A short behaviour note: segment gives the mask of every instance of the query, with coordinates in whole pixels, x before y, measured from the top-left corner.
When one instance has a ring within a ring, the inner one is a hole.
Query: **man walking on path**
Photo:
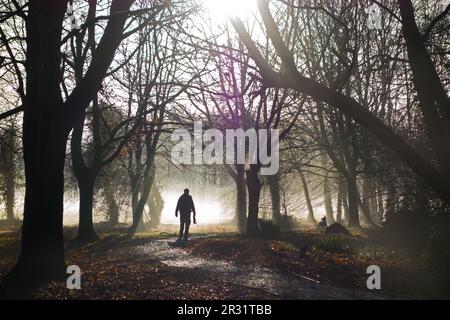
[[[196,224],[196,213],[194,203],[191,195],[189,195],[189,189],[184,189],[184,193],[180,197],[178,200],[175,212],[175,216],[178,217],[178,212],[180,212],[180,228],[179,239],[183,239],[184,241],[188,241],[189,227],[191,222],[190,217],[193,211],[193,223]]]

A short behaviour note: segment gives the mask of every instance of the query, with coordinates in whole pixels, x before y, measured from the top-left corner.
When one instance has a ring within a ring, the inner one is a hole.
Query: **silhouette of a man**
[[[194,203],[191,195],[189,195],[189,189],[184,189],[184,193],[180,197],[178,200],[175,212],[175,216],[178,217],[178,211],[180,214],[180,226],[179,239],[183,238],[183,240],[188,240],[189,228],[191,221],[190,216],[193,211],[193,223],[196,224],[196,213]]]

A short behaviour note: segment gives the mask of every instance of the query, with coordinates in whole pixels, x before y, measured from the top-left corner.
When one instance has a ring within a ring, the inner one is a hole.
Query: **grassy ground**
[[[244,287],[223,281],[219,281],[191,271],[167,266],[160,262],[151,258],[143,259],[141,255],[135,255],[133,249],[139,245],[143,245],[155,239],[174,236],[176,228],[169,227],[161,231],[156,231],[137,234],[133,239],[126,238],[124,229],[108,230],[100,230],[100,241],[79,249],[70,244],[75,237],[75,230],[71,228],[65,228],[65,239],[68,244],[66,248],[66,256],[67,264],[78,264],[83,271],[82,280],[82,290],[68,290],[62,283],[52,283],[45,287],[31,292],[16,292],[12,295],[0,297],[5,298],[67,299],[214,299],[270,299],[275,297],[262,290]],[[20,249],[20,232],[15,229],[0,229],[0,281],[14,265]],[[200,234],[205,232],[200,228]],[[222,231],[225,229],[216,229]]]
[[[367,277],[366,270],[367,266],[375,264],[380,266],[382,273],[382,291],[402,298],[440,298],[447,297],[439,288],[440,279],[430,270],[426,254],[402,252],[379,244],[376,236],[367,232],[356,232],[350,237],[336,236],[317,233],[307,228],[285,233],[277,239],[268,240],[260,239],[248,239],[232,232],[231,227],[196,227],[195,234],[209,236],[203,238],[193,239],[187,247],[182,249],[195,256],[212,259],[226,260],[241,265],[255,265],[273,268],[287,274],[302,277],[308,280],[343,288],[364,290]],[[234,299],[271,299],[278,298],[269,292],[216,279],[204,274],[187,269],[167,266],[150,255],[146,257],[136,254],[134,249],[155,240],[176,235],[177,226],[165,226],[162,230],[140,233],[130,239],[125,236],[125,229],[121,228],[110,230],[98,228],[101,240],[83,248],[74,247],[71,242],[75,235],[75,228],[65,228],[67,263],[79,265],[83,271],[83,290],[67,290],[64,284],[52,283],[46,287],[32,292],[20,293],[18,297],[52,299]],[[0,229],[0,281],[14,265],[20,246],[20,232],[16,229]],[[306,257],[299,257],[299,250],[306,247]]]
[[[413,253],[383,246],[371,238],[367,232],[360,233],[353,231],[354,236],[348,237],[316,233],[311,229],[304,229],[300,231],[284,233],[280,238],[271,240],[255,239],[249,239],[235,234],[218,236],[213,238],[194,240],[188,249],[195,255],[213,258],[224,258],[239,264],[256,264],[278,269],[283,272],[313,280],[325,284],[343,288],[365,290],[367,275],[366,270],[369,265],[377,265],[381,268],[382,280],[382,292],[401,298],[446,298],[450,296],[441,290],[439,285],[442,279],[432,270],[428,262],[428,255],[421,253]],[[306,246],[306,257],[301,258],[299,252]]]

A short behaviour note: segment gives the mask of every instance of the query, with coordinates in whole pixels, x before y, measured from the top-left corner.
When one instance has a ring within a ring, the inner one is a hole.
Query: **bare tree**
[[[381,121],[355,99],[308,77],[304,76],[298,69],[293,56],[283,40],[266,1],[258,0],[259,11],[268,35],[282,63],[283,67],[281,71],[274,70],[262,55],[239,19],[234,19],[232,23],[258,67],[263,78],[264,85],[268,87],[287,88],[295,89],[304,94],[311,97],[317,101],[326,103],[349,115],[358,123],[365,127],[396,153],[403,160],[446,201],[450,202],[449,180],[445,172],[449,162],[443,160],[445,156],[445,151],[434,150],[438,155],[439,169],[435,167],[431,160],[427,159],[412,147],[399,135]],[[407,41],[412,42],[408,35],[411,30],[411,6],[406,6],[410,1],[400,1],[405,21],[408,25],[404,26]],[[446,101],[438,91],[440,101]],[[443,87],[439,82],[438,89]],[[431,140],[436,136],[429,135]],[[437,138],[436,143],[443,138]],[[429,67],[426,71],[431,73]],[[418,35],[414,34],[416,39]]]
[[[111,1],[110,14],[102,36],[94,52],[90,63],[83,77],[64,101],[61,91],[61,43],[63,42],[64,22],[68,1],[55,1],[40,0],[29,2],[27,8],[23,13],[26,27],[26,93],[23,100],[24,111],[23,116],[23,143],[26,185],[24,216],[22,232],[22,250],[15,268],[11,271],[9,279],[25,284],[54,279],[65,279],[65,265],[62,224],[65,151],[68,136],[78,118],[88,106],[99,89],[117,48],[124,36],[125,23],[130,15],[130,8],[134,1]],[[74,30],[67,35],[69,38],[80,31]],[[155,6],[152,10],[162,10],[164,5]],[[84,27],[96,21],[87,21]]]

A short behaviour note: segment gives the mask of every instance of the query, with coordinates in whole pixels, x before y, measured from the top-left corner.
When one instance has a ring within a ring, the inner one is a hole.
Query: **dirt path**
[[[309,280],[301,275],[287,274],[271,268],[256,266],[244,266],[235,264],[224,260],[214,259],[206,259],[194,256],[181,248],[169,245],[177,239],[174,238],[153,240],[149,243],[136,247],[136,254],[141,255],[145,258],[155,259],[168,266],[190,270],[233,284],[264,290],[279,297],[281,299],[389,299],[396,298],[365,290],[350,290],[321,284],[313,280]],[[205,238],[206,236],[201,237],[193,237],[193,239]]]

